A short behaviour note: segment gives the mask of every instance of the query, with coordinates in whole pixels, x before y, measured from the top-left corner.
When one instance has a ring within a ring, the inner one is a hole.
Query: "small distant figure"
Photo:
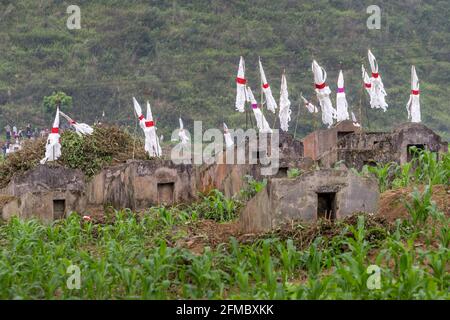
[[[11,128],[8,124],[7,126],[5,126],[6,137],[6,141],[9,142],[10,142],[11,138]]]
[[[2,153],[3,157],[6,157],[7,143],[6,143],[2,145]]]
[[[12,131],[14,139],[16,139],[18,136],[18,131],[16,126],[13,126],[13,130]]]
[[[5,153],[5,157],[9,156],[7,155],[10,154],[12,152],[10,146],[10,145],[8,142]]]
[[[25,130],[25,134],[28,139],[31,139],[32,135],[33,137],[33,132],[31,126],[31,124],[28,124]]]

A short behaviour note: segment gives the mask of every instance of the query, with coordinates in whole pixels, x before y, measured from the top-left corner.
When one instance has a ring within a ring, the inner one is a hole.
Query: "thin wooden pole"
[[[314,130],[312,131],[316,131],[318,126],[317,124],[318,120],[318,118],[317,120],[319,112],[318,114],[318,111],[317,113],[313,113],[313,128]],[[318,100],[316,96],[313,97],[314,101],[314,107],[315,105],[317,109],[318,104]],[[321,107],[321,112],[323,112],[322,108]]]
[[[296,123],[294,133],[294,139],[296,138],[296,134],[299,120],[300,113],[301,107],[301,101],[298,106],[298,110],[296,118]]]

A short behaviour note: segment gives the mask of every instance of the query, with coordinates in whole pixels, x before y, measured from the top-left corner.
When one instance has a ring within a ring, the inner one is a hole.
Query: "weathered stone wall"
[[[2,193],[14,196],[20,196],[25,193],[32,192],[54,190],[82,191],[85,187],[85,176],[80,170],[68,168],[54,164],[46,164],[44,165],[40,165],[33,169],[19,175],[14,175],[7,187],[2,190]]]
[[[245,164],[227,164],[227,158],[233,159],[232,163],[236,163],[237,155],[237,145],[233,149],[229,149],[216,155],[216,163],[199,167],[197,175],[198,189],[201,192],[206,193],[213,189],[218,189],[223,192],[226,197],[231,197],[239,192],[245,185],[245,176],[251,176],[257,180],[261,180],[265,178],[269,178],[286,176],[286,170],[293,168],[298,168],[302,170],[307,170],[312,167],[314,163],[311,158],[303,158],[303,143],[299,140],[294,139],[291,134],[280,132],[279,139],[279,161],[277,166],[270,170],[271,175],[267,175],[262,169],[266,167],[270,169],[271,165],[262,165],[255,155],[252,155],[253,152],[259,152],[265,157],[268,150],[263,150],[257,147],[253,150],[247,143],[244,148],[245,156]],[[271,149],[271,138],[267,139],[268,144],[267,149]],[[251,162],[250,156],[253,157],[254,162]]]
[[[169,204],[190,202],[197,199],[196,176],[192,166],[186,165],[174,165],[171,160],[153,160],[149,161],[134,161],[105,168],[86,184],[84,175],[80,171],[53,165],[42,165],[19,176],[14,177],[8,187],[2,191],[15,198],[3,206],[1,212],[3,219],[8,219],[14,215],[24,218],[37,217],[45,221],[51,221],[58,218],[63,218],[72,211],[83,213],[87,207],[110,205],[116,208],[123,208],[140,209],[164,203]]]
[[[140,209],[164,203],[169,204],[194,201],[197,197],[197,191],[194,168],[190,165],[175,165],[171,160],[156,160],[146,161],[136,160],[120,165],[108,167],[104,169],[91,180],[87,185],[88,203],[94,205],[111,205],[116,208],[123,208]]]
[[[345,120],[328,129],[320,129],[313,132],[308,135],[302,139],[304,150],[304,156],[309,157],[314,160],[318,159],[326,152],[330,150],[335,147],[339,139],[346,135],[351,133],[360,131],[360,127],[354,126],[353,121]]]
[[[448,151],[448,143],[443,141],[440,136],[435,133],[424,125],[417,123],[406,123],[396,128],[392,133],[382,132],[360,132],[347,135],[339,139],[335,147],[321,155],[318,160],[321,167],[328,168],[332,167],[337,161],[342,161],[349,167],[353,167],[359,170],[365,165],[375,165],[378,163],[385,164],[391,162],[395,162],[402,164],[408,161],[408,146],[413,145],[424,145],[425,148],[433,152],[443,153]]]
[[[21,175],[14,176],[7,188],[2,191],[15,199],[4,205],[0,212],[3,219],[8,220],[13,216],[17,216],[24,219],[33,217],[37,217],[44,221],[52,221],[57,218],[65,218],[71,211],[82,212],[86,209],[85,178],[81,171],[56,165],[41,165]]]
[[[243,232],[261,232],[269,230],[284,222],[289,222],[293,220],[315,221],[317,217],[318,205],[318,193],[335,193],[335,207],[336,220],[356,212],[377,212],[379,195],[377,179],[370,177],[361,177],[347,170],[336,170],[328,169],[308,172],[295,179],[273,179],[268,182],[267,186],[250,201],[240,215],[240,225]]]
[[[408,161],[408,145],[415,145],[420,144],[424,145],[426,149],[435,152],[439,152],[443,153],[448,151],[448,143],[442,140],[442,138],[430,129],[424,125],[420,123],[406,123],[399,126],[394,130],[392,134],[392,138],[394,142],[394,147],[400,154],[398,162],[402,164]]]
[[[393,161],[399,157],[399,152],[393,148],[392,135],[388,133],[360,132],[358,133],[350,134],[344,137],[339,140],[336,147],[325,153],[319,158],[319,163],[322,168],[331,168],[337,161],[342,161],[349,167],[357,168],[359,170],[365,165],[376,165],[376,163],[387,163]]]

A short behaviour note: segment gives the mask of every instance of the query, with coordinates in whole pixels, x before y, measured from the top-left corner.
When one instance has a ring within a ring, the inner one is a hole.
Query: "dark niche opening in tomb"
[[[377,167],[377,162],[373,160],[367,160],[369,161],[364,161],[363,164],[371,167]]]
[[[336,193],[334,192],[326,192],[324,193],[317,193],[317,197],[318,201],[317,206],[317,217],[318,219],[323,218],[329,220],[335,220],[336,216]]]
[[[408,162],[412,160],[417,152],[420,152],[421,150],[425,150],[426,146],[427,145],[421,144],[411,144],[407,145],[407,160]]]
[[[276,173],[276,178],[282,178],[287,177],[288,173],[288,167],[280,167],[278,170],[277,175]]]
[[[64,218],[65,214],[65,200],[63,199],[56,199],[58,200],[53,200],[53,216],[55,220],[62,219]]]
[[[338,131],[337,136],[338,140],[339,140],[344,137],[354,132],[355,131]]]
[[[158,203],[161,204],[173,204],[174,202],[174,189],[175,183],[173,182],[169,182],[167,183],[159,183],[157,184],[158,196]]]

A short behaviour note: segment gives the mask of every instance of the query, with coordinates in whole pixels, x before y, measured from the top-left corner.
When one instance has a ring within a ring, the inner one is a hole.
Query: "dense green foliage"
[[[94,175],[104,166],[119,162],[124,162],[129,159],[148,159],[141,140],[116,126],[104,125],[95,125],[93,135],[81,136],[74,132],[76,131],[66,130],[61,134],[61,140],[62,154],[56,163],[67,167],[79,169],[89,177]],[[44,157],[46,140],[42,138],[35,140],[26,140],[22,147],[22,149],[8,155],[6,159],[0,158],[0,188],[5,187],[10,181],[13,175],[25,172],[39,165],[39,161]]]
[[[404,188],[412,185],[423,184],[434,185],[441,184],[450,185],[450,153],[440,154],[441,159],[438,159],[438,154],[431,151],[414,149],[415,155],[411,161],[401,165],[394,162],[386,164],[379,164],[375,167],[365,165],[359,174],[373,174],[378,178],[379,182],[380,192],[383,192],[389,189],[396,188]]]
[[[60,91],[58,92],[54,92],[52,95],[44,97],[43,102],[43,106],[45,111],[53,115],[57,107],[61,107],[60,108],[65,110],[71,107],[73,102],[73,98]]]
[[[107,212],[102,223],[86,222],[74,213],[67,219],[44,225],[34,220],[22,221],[14,219],[0,225],[0,298],[63,299],[145,298],[160,299],[178,298],[277,299],[449,299],[450,276],[448,270],[450,237],[449,218],[437,209],[431,198],[434,171],[426,169],[427,162],[419,162],[418,172],[424,173],[424,180],[432,183],[421,193],[416,190],[405,204],[411,219],[398,220],[393,224],[373,224],[375,216],[363,215],[332,224],[326,221],[324,230],[335,230],[332,234],[315,233],[306,241],[275,231],[244,242],[232,237],[216,247],[205,246],[202,255],[175,244],[187,236],[183,228],[193,226],[203,218],[213,218],[220,221],[234,218],[238,201],[225,199],[219,191],[211,192],[201,203],[185,207],[165,207],[151,208],[139,215],[128,210]],[[79,266],[81,273],[80,289],[69,289],[66,284],[72,274],[67,272],[70,265]],[[291,231],[307,234],[322,227],[320,223],[316,226],[296,224]],[[243,196],[256,193],[265,184],[252,181]],[[380,276],[379,289],[373,276],[378,267]],[[440,171],[449,169],[440,164],[443,160],[436,164]]]
[[[0,227],[2,249],[0,255],[0,298],[28,298],[62,299],[73,298],[149,298],[156,299],[179,298],[193,298],[322,299],[326,298],[341,299],[448,299],[449,277],[447,266],[449,254],[448,244],[450,237],[448,226],[449,221],[442,214],[434,217],[433,223],[417,228],[408,222],[398,223],[392,232],[387,231],[375,240],[368,236],[371,232],[365,225],[363,216],[359,217],[357,225],[341,224],[341,232],[329,239],[318,236],[307,248],[296,247],[293,241],[274,238],[259,240],[251,244],[242,244],[232,238],[226,243],[214,249],[205,246],[203,254],[197,255],[185,248],[168,246],[166,238],[171,234],[174,227],[192,223],[191,216],[162,208],[149,210],[141,220],[127,211],[117,213],[113,224],[95,224],[84,222],[76,215],[47,227],[33,220],[24,222],[15,219]],[[66,282],[71,274],[66,269],[73,264],[81,269],[81,288],[72,290],[68,289]],[[366,269],[374,263],[380,267],[381,289],[370,290],[367,285],[370,274]],[[414,241],[421,242],[422,246],[416,246]]]
[[[65,130],[61,137],[62,156],[57,161],[67,167],[79,169],[84,172],[87,176],[92,176],[105,166],[111,164],[114,160],[120,162],[129,159],[146,159],[147,157],[143,148],[142,141],[135,139],[128,133],[113,126],[95,126],[92,135],[79,135],[74,131]]]
[[[56,91],[63,91],[73,97],[73,112],[81,121],[92,122],[106,112],[106,121],[133,126],[134,117],[130,97],[135,96],[141,101],[150,100],[160,131],[166,136],[177,127],[177,117],[182,113],[187,127],[191,127],[193,120],[204,120],[204,127],[219,126],[224,119],[231,127],[245,127],[247,117],[234,111],[235,78],[239,55],[245,56],[247,77],[252,88],[258,90],[257,60],[260,55],[277,101],[281,71],[286,69],[293,112],[291,130],[295,128],[301,91],[307,97],[313,97],[311,59],[316,58],[328,71],[328,81],[334,92],[338,69],[343,68],[347,94],[351,108],[368,129],[387,129],[408,119],[405,107],[410,91],[410,66],[415,63],[420,81],[423,122],[449,139],[450,64],[448,57],[450,50],[449,14],[450,2],[445,0],[415,1],[376,1],[381,9],[381,30],[368,30],[366,8],[373,2],[360,0],[340,1],[319,0],[315,1],[266,0],[236,1],[202,0],[188,1],[120,1],[116,0],[76,1],[81,9],[81,30],[68,30],[66,26],[68,1],[0,0],[0,129],[7,123],[23,125],[28,122],[47,127],[51,116],[42,112],[42,99]],[[369,109],[361,80],[361,63],[368,65],[366,54],[370,47],[378,59],[390,106],[386,113]],[[297,135],[303,135],[321,124],[301,107]],[[269,114],[269,123],[273,124],[273,115]]]

